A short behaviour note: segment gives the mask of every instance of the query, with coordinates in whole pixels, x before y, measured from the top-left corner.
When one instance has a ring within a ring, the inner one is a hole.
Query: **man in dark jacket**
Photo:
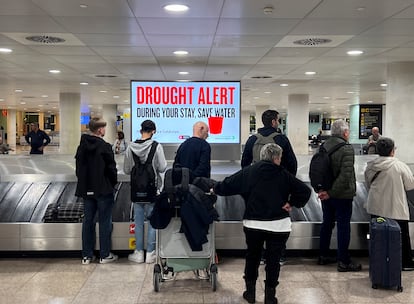
[[[297,160],[291,145],[288,138],[284,135],[278,132],[279,120],[279,113],[274,110],[266,110],[262,115],[262,122],[265,127],[257,129],[259,134],[265,137],[269,136],[273,136],[273,141],[283,149],[283,158],[281,162],[281,166],[285,168],[295,176],[297,172]],[[254,154],[253,152],[255,143],[258,139],[258,135],[253,135],[248,138],[242,156],[241,164],[242,168],[248,166],[253,162],[259,160],[254,158]]]
[[[209,128],[207,124],[203,122],[199,121],[193,125],[193,136],[182,143],[177,150],[173,166],[185,167],[190,169],[191,180],[196,177],[205,177],[210,178],[211,170],[211,166],[210,162],[211,158],[211,149],[210,145],[206,140],[209,134]]]
[[[112,211],[114,203],[114,187],[117,182],[117,170],[111,145],[103,140],[105,133],[106,122],[98,118],[92,118],[89,123],[90,134],[86,134],[82,135],[76,154],[76,175],[78,179],[76,191],[76,195],[83,198],[84,202],[84,216],[82,228],[82,264],[89,264],[93,259],[93,253],[95,242],[95,224],[94,219],[97,212],[99,217],[100,264],[109,263],[117,260],[118,257],[110,252],[111,244],[112,222]]]
[[[337,237],[338,249],[337,253],[338,271],[342,272],[357,271],[361,271],[361,264],[354,263],[351,261],[348,249],[350,241],[350,224],[352,213],[352,206],[353,198],[356,193],[356,180],[354,168],[354,151],[351,145],[346,144],[331,154],[331,166],[334,178],[331,189],[322,189],[318,192],[318,196],[321,200],[323,215],[323,220],[320,233],[320,256],[318,262],[321,265],[332,263],[337,261],[329,256],[329,250],[332,233],[336,220],[337,224]],[[332,125],[331,132],[332,136],[325,141],[324,146],[328,151],[337,145],[344,142],[348,143],[350,132],[348,124],[343,120],[336,120]]]
[[[275,291],[278,281],[280,269],[279,259],[288,239],[291,229],[291,223],[289,212],[292,206],[300,208],[304,206],[309,199],[311,192],[309,187],[281,166],[282,148],[276,144],[270,143],[263,146],[260,152],[260,161],[239,171],[215,185],[214,192],[219,195],[231,195],[240,194],[244,199],[246,206],[243,223],[247,247],[247,251],[244,274],[246,289],[242,296],[250,303],[255,303],[255,288],[263,245],[266,243],[266,259],[265,304],[276,304]]]
[[[32,123],[30,124],[31,130],[25,137],[26,142],[31,146],[30,154],[43,154],[44,152],[44,147],[48,145],[51,141],[50,137],[42,130],[39,129],[39,123],[35,122],[37,123]]]

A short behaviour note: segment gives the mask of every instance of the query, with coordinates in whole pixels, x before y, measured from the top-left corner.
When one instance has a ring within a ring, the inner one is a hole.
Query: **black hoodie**
[[[78,181],[76,191],[76,196],[85,198],[90,197],[97,197],[108,194],[113,192],[115,184],[117,183],[117,170],[111,145],[99,137],[87,134],[81,135],[80,145],[78,146],[75,158],[76,160],[76,174]]]

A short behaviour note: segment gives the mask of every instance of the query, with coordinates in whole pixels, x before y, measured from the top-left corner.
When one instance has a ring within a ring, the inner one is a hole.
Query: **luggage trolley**
[[[180,211],[180,206],[175,206],[174,215],[166,228],[156,230],[156,262],[154,266],[153,277],[154,292],[159,292],[161,282],[168,281],[167,277],[170,273],[173,280],[177,272],[192,271],[197,274],[199,279],[210,280],[212,291],[216,291],[217,287],[217,279],[218,269],[215,263],[215,229],[214,222],[209,225],[209,230],[207,236],[207,242],[202,245],[202,251],[193,251],[190,246],[186,238],[185,234],[180,232],[181,224],[181,219],[179,215]],[[202,278],[199,274],[199,270],[203,270],[206,276]],[[167,170],[166,177],[166,182],[169,177]]]

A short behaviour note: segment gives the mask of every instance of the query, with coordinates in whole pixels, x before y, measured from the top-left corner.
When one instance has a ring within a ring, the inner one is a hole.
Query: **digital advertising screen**
[[[192,136],[192,129],[195,122],[204,121],[209,127],[209,136],[207,140],[209,143],[240,144],[240,81],[224,82],[209,82],[205,81],[193,82],[131,81],[131,121],[132,141],[141,137],[140,128],[142,121],[149,119],[155,122],[157,129],[153,139],[161,143],[180,144],[186,139]]]

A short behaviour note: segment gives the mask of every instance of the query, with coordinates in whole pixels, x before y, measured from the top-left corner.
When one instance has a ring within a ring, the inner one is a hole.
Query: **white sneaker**
[[[114,253],[109,253],[109,255],[107,257],[103,258],[100,259],[100,264],[104,264],[113,262],[117,260],[118,260],[118,256],[113,254]]]
[[[151,264],[155,262],[156,261],[156,257],[155,250],[154,250],[150,252],[147,252],[146,255],[146,262],[147,264]]]
[[[133,253],[128,255],[128,260],[129,260],[133,262],[140,263],[144,263],[144,251],[142,250],[135,250]]]
[[[83,265],[87,265],[94,261],[95,261],[96,257],[94,256],[90,257],[83,257],[82,262]]]

